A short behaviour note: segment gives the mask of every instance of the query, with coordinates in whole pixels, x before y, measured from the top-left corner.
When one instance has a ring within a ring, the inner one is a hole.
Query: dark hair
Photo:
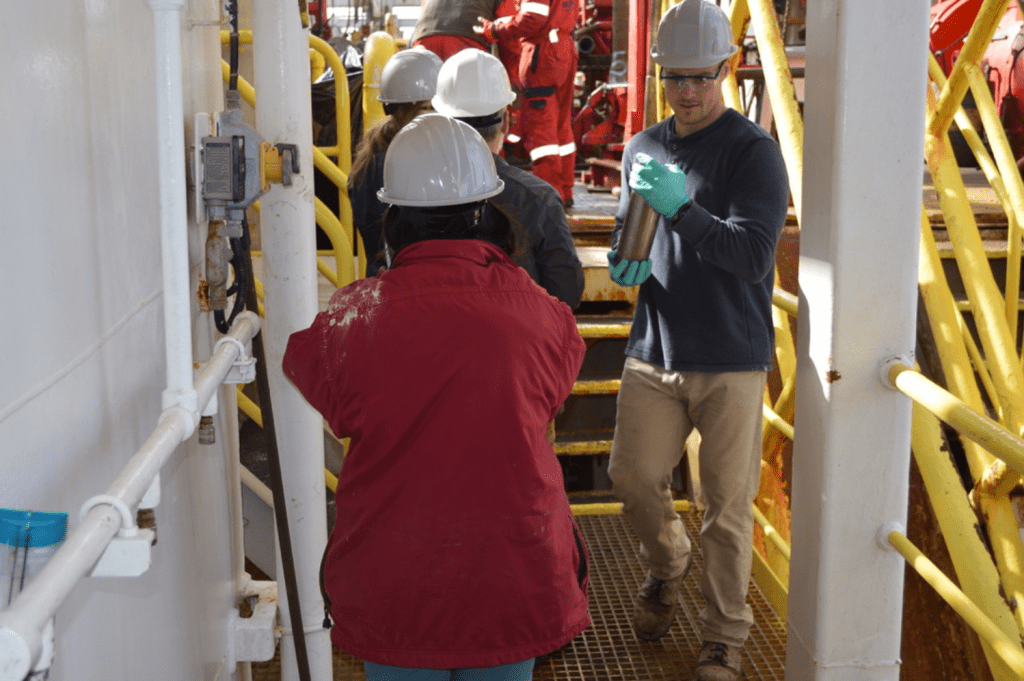
[[[389,108],[390,112],[386,117],[378,121],[366,131],[357,148],[348,179],[348,187],[350,191],[363,184],[371,160],[377,152],[388,147],[396,134],[417,116],[428,102],[390,104]]]
[[[471,117],[459,117],[458,120],[465,122],[475,129],[489,146],[502,132],[505,118],[506,107],[490,115]]]
[[[511,256],[519,255],[524,251],[525,236],[508,218],[488,202],[473,202],[473,203],[426,208],[411,206],[391,205],[385,213],[383,220],[383,230],[387,248],[393,258],[405,247],[421,241],[444,239],[478,239],[494,244]]]

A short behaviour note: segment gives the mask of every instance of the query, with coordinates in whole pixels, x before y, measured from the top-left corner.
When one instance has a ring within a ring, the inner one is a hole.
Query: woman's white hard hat
[[[431,100],[436,91],[437,77],[441,62],[437,56],[427,50],[415,49],[406,49],[392,55],[385,64],[381,74],[381,82],[378,100],[383,103],[413,103]]]
[[[499,194],[504,188],[504,182],[498,178],[492,154],[480,134],[470,125],[438,113],[426,113],[417,117],[398,132],[387,149],[384,166],[384,183],[377,195],[381,202],[396,205],[430,207],[473,203]]]
[[[664,14],[659,24],[654,45],[651,49],[651,58],[663,68],[686,69],[699,69],[711,67],[733,56],[739,48],[733,43],[732,30],[728,17],[721,8],[705,0],[682,0]]]

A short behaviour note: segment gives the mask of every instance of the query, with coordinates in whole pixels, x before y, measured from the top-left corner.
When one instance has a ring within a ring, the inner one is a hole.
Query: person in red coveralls
[[[466,48],[487,49],[488,44],[473,31],[477,16],[485,16],[489,19],[493,19],[500,0],[422,0],[420,14],[410,40],[411,47],[421,46],[435,53],[443,60]]]
[[[381,200],[390,205],[383,224],[386,243],[395,254],[389,270],[339,289],[309,328],[291,334],[283,360],[283,371],[339,437],[351,438],[336,490],[337,519],[325,555],[324,587],[331,606],[333,644],[364,661],[367,680],[516,681],[531,679],[535,657],[557,650],[589,626],[587,550],[569,508],[559,464],[544,431],[574,384],[585,350],[569,307],[546,293],[509,256],[515,241],[509,221],[494,220],[485,200],[503,191],[489,149],[473,127],[437,113],[418,116],[397,134],[387,151]]]
[[[508,74],[512,90],[517,94],[517,101],[522,99],[518,96],[522,89],[519,79],[519,64],[522,50],[521,41],[518,37],[507,37],[500,39],[497,43],[497,56]],[[521,115],[521,101],[508,108],[509,120],[509,129],[506,135],[504,142],[511,145],[516,145],[522,142]],[[509,22],[517,15],[519,10],[520,0],[500,0],[494,16],[494,21],[499,24]]]
[[[517,38],[522,39],[518,76],[525,102],[521,115],[523,143],[530,155],[533,173],[553,186],[558,190],[566,207],[572,206],[576,150],[572,126],[572,109],[574,80],[578,62],[578,54],[572,32],[580,13],[579,0],[522,0],[517,14],[511,20],[496,23],[486,16],[480,16],[474,30],[490,42],[502,42]]]

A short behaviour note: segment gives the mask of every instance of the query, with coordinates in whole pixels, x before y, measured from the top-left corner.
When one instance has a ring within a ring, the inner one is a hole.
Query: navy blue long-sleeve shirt
[[[694,202],[671,221],[661,217],[651,251],[652,275],[641,285],[626,354],[670,370],[714,372],[770,370],[774,345],[774,328],[771,316],[776,247],[788,211],[789,183],[780,147],[764,130],[730,108],[707,127],[682,138],[675,133],[673,116],[633,136],[624,148],[622,164],[622,189],[613,238],[615,249],[629,202],[628,178],[637,152],[644,152],[664,165],[675,164],[686,174],[687,192]]]

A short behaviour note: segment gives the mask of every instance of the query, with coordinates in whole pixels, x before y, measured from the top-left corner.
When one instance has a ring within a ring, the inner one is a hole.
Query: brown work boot
[[[692,555],[682,575],[670,580],[663,580],[653,577],[649,571],[635,599],[632,624],[636,636],[641,640],[652,641],[660,639],[670,628],[676,612],[679,600],[679,591],[681,583],[688,573],[692,563]]]
[[[695,681],[736,681],[742,677],[742,665],[739,647],[730,646],[720,642],[704,641],[692,679]]]

